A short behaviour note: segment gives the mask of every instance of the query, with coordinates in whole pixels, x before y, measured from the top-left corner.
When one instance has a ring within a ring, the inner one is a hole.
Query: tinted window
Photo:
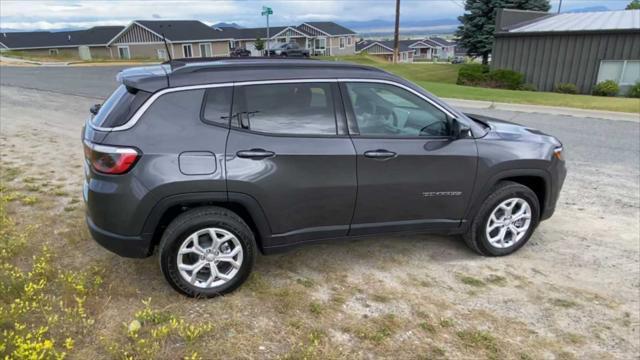
[[[125,85],[120,85],[102,105],[98,113],[93,117],[91,121],[94,126],[103,127],[114,127],[122,125],[126,123],[143,103],[150,97],[150,93],[134,89],[128,89]]]
[[[362,83],[348,83],[347,88],[360,134],[366,136],[389,136],[406,137],[429,136],[450,136],[450,124],[447,115],[428,102],[410,92],[396,86],[384,84]]]
[[[162,126],[162,122],[176,122],[188,126],[190,120],[200,122],[200,114],[204,94],[204,90],[190,90],[188,91],[180,91],[168,93],[161,96],[153,103],[145,113],[143,117],[140,121],[146,125],[152,124]]]
[[[249,120],[245,123],[253,131],[282,134],[336,135],[336,126],[331,83],[298,83],[296,84],[276,84],[244,86],[239,89],[244,95],[244,112],[241,116]]]
[[[205,95],[203,115],[204,121],[228,126],[231,108],[232,92],[233,91],[232,87],[221,87],[219,88],[212,88],[207,90]]]

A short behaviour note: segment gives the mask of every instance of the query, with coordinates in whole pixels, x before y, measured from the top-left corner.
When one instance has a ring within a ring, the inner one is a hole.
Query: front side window
[[[352,39],[353,41],[352,37],[347,37],[347,44],[348,46],[352,46]]]
[[[337,135],[336,127],[335,114],[331,83],[296,83],[292,84],[274,84],[239,86],[238,90],[241,95],[241,109],[235,111],[241,118],[240,125],[253,131],[277,134],[324,135]]]
[[[347,83],[346,85],[356,122],[361,136],[400,137],[436,137],[449,136],[451,132],[450,121],[446,114],[425,100],[406,90],[393,85],[362,82],[364,83]]]
[[[339,40],[339,47],[340,49],[344,49],[345,47],[345,39],[344,37],[340,37]]]

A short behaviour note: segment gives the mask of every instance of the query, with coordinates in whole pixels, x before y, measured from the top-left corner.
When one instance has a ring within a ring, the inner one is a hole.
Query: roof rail
[[[265,57],[262,56],[258,57],[211,57],[189,58],[176,59],[162,63],[172,65],[172,74],[183,73],[188,73],[211,70],[220,70],[224,68],[235,67],[273,67],[286,62],[287,68],[296,67],[329,67],[359,69],[372,71],[385,72],[384,70],[370,66],[344,62],[332,61],[326,61],[314,59],[302,58],[283,58]]]

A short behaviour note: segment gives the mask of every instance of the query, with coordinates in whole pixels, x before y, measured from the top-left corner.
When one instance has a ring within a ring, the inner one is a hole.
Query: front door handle
[[[273,151],[269,151],[262,149],[252,149],[250,150],[241,150],[236,153],[238,157],[243,158],[261,159],[271,157],[276,155]]]
[[[397,153],[390,151],[382,149],[377,149],[379,150],[374,150],[366,151],[364,154],[365,157],[377,159],[387,159],[396,157]]]

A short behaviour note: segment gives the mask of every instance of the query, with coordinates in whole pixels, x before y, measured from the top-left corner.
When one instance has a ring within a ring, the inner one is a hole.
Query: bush
[[[490,72],[488,78],[490,87],[502,88],[507,89],[515,90],[520,88],[524,83],[524,74],[515,71],[504,69],[497,69]]]
[[[462,85],[509,89],[516,90],[523,86],[524,82],[524,74],[510,70],[500,69],[490,71],[489,67],[487,65],[477,64],[463,64],[458,73],[457,84]]]
[[[577,94],[578,90],[576,85],[571,83],[559,83],[554,86],[554,92],[569,94]]]
[[[606,80],[595,85],[594,90],[593,88],[592,94],[598,96],[615,96],[619,93],[620,89],[618,85],[615,81],[611,80]]]
[[[628,97],[635,98],[640,98],[640,81],[638,82],[636,82],[630,89],[627,95]]]
[[[521,85],[517,90],[526,91],[537,91],[537,87],[535,84],[529,83],[525,83]]]
[[[486,82],[488,78],[489,68],[487,65],[477,64],[465,64],[460,67],[458,74],[457,84],[462,85],[478,86]]]

